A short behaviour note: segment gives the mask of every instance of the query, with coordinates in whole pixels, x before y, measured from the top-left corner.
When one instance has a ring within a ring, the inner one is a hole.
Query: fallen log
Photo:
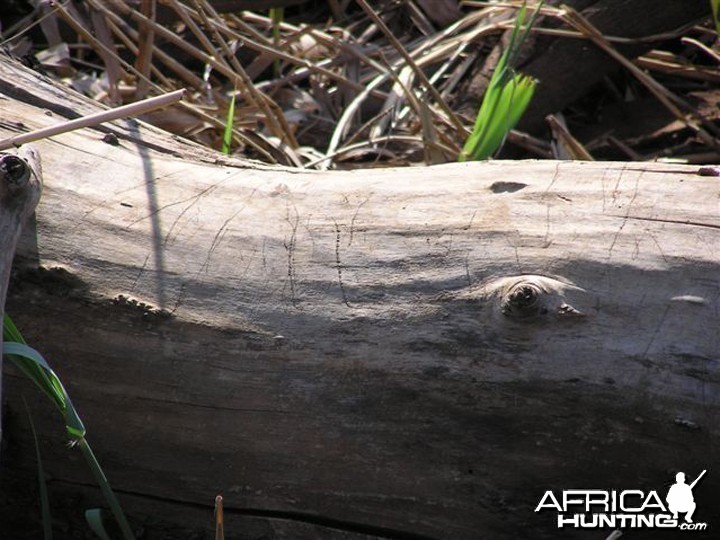
[[[696,168],[652,163],[570,163],[543,161],[467,163],[425,168],[318,172],[273,168],[221,157],[141,123],[128,121],[62,135],[38,143],[45,167],[45,190],[34,224],[21,238],[7,308],[30,342],[44,353],[63,379],[88,428],[88,437],[134,524],[147,530],[209,529],[214,496],[223,492],[227,533],[280,538],[552,538],[558,533],[555,512],[534,510],[547,489],[665,489],[680,470],[692,478],[717,461],[718,438],[720,285],[718,179],[698,176]],[[3,137],[97,110],[96,105],[5,58],[0,63],[0,131]],[[20,396],[38,395],[20,376],[5,365],[6,446],[0,471],[0,522],[11,531],[21,498],[7,487],[35,476],[34,451]],[[79,515],[99,497],[80,458],[62,444],[62,426],[51,407],[38,397],[33,407],[51,487],[67,516]],[[712,469],[695,488],[697,522],[719,523],[719,510],[708,503],[720,484]]]

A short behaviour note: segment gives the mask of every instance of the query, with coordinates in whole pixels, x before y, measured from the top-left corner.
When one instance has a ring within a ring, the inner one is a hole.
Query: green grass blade
[[[25,342],[21,334],[10,317],[6,312],[4,315],[4,322],[3,333],[5,341],[13,341],[22,343],[26,343]]]
[[[85,515],[86,522],[92,531],[102,540],[112,540],[105,529],[102,512],[102,509],[96,508],[92,509],[86,510]]]
[[[527,8],[525,2],[518,13],[508,45],[499,60],[488,85],[476,119],[473,131],[466,141],[458,158],[459,161],[488,159],[504,142],[510,130],[513,129],[526,110],[534,93],[536,83],[533,79],[516,73],[513,68],[517,60],[520,50],[530,31],[539,13],[542,2],[534,10],[527,25],[525,21]]]
[[[65,421],[67,431],[72,440],[72,444],[80,449],[88,464],[121,530],[125,540],[136,540],[134,536],[120,505],[107,480],[89,444],[85,438],[86,430],[62,383],[41,354],[26,344],[22,336],[10,318],[6,316],[4,320],[3,335],[18,340],[3,343],[3,353],[49,397],[62,413]]]
[[[468,139],[463,149],[462,156],[471,159],[480,160],[489,158],[503,143],[509,131],[515,127],[529,105],[535,90],[535,81],[527,76],[518,74],[504,87],[495,93],[492,99],[492,110],[488,112],[483,120],[483,127],[481,131],[475,132]]]
[[[77,445],[83,454],[105,498],[109,505],[115,519],[120,527],[124,540],[135,540],[135,536],[133,533],[115,494],[112,490],[109,483],[96,458],[89,444],[85,438],[82,438],[77,441]]]
[[[33,419],[27,402],[23,395],[23,400],[26,410],[34,442],[36,453],[38,480],[41,508],[41,514],[43,529],[43,536],[44,540],[52,540],[53,536],[52,531],[52,519],[46,481],[46,477],[42,461],[39,442]]]
[[[720,37],[720,17],[719,19],[720,11],[720,0],[710,0],[714,23],[716,28],[716,32]]]
[[[53,401],[64,416],[67,431],[74,440],[83,437],[86,432],[85,428],[64,387],[57,376],[39,352],[23,343],[13,342],[6,342],[3,346],[3,353],[26,374],[30,372],[37,375],[39,369],[41,376],[30,377]]]
[[[280,26],[284,18],[284,7],[275,7],[269,9],[269,17],[271,18],[272,24],[273,45],[277,48],[280,44],[280,36],[281,38]],[[275,78],[279,78],[281,74],[281,64],[280,59],[276,58],[273,63],[273,73]]]
[[[235,102],[236,94],[234,91],[229,105],[227,118],[223,137],[222,152],[224,154],[229,155],[230,153],[232,141],[232,135],[234,122],[235,106]]]
[[[53,391],[53,385],[44,370],[34,362],[25,360],[19,357],[14,358],[10,358],[20,370],[38,386],[56,405],[61,411],[65,411],[62,397]],[[8,314],[4,313],[3,338],[4,342],[14,342],[26,344],[23,337]]]

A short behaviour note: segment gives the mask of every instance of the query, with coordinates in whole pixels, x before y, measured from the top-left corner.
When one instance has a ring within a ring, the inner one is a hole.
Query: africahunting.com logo
[[[550,490],[545,492],[534,512],[554,510],[557,514],[557,528],[569,527],[593,529],[609,527],[618,528],[676,528],[684,530],[704,530],[708,528],[707,523],[695,523],[692,518],[696,508],[693,489],[705,474],[705,469],[688,485],[685,475],[682,471],[675,475],[675,483],[671,486],[663,500],[657,491],[629,490],[607,490],[577,489],[565,490],[558,494]]]

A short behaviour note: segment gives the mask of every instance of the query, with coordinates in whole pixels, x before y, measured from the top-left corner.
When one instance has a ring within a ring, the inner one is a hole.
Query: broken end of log
[[[0,153],[0,319],[4,319],[4,309],[11,266],[16,246],[22,225],[33,212],[39,201],[42,188],[42,174],[40,154],[34,147],[28,146],[16,152],[8,153]],[[2,366],[2,338],[0,334],[0,369]],[[2,434],[0,425],[0,439]],[[0,399],[2,394],[0,386]]]
[[[26,146],[13,153],[0,153],[0,228],[3,232],[3,241],[7,240],[7,233],[11,232],[7,227],[18,222],[22,223],[35,209],[39,201],[42,188],[42,169],[40,155],[36,148],[32,146]],[[1,252],[5,253],[7,246],[3,243]],[[12,252],[15,246],[13,241]]]

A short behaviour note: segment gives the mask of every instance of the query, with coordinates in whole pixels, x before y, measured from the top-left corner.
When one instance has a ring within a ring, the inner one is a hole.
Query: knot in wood
[[[505,320],[522,323],[530,323],[573,319],[577,320],[584,317],[583,313],[571,305],[567,294],[580,301],[586,300],[586,291],[563,278],[547,276],[536,274],[524,274],[515,276],[499,277],[494,277],[483,283],[478,291],[474,291],[470,294],[493,306],[495,313]]]
[[[30,176],[31,172],[30,166],[26,161],[15,155],[8,154],[0,157],[0,177],[7,183],[9,188],[20,188],[26,184]]]
[[[5,153],[0,153],[0,206],[8,218],[13,215],[21,219],[31,214],[38,202],[42,186],[42,176],[39,152],[31,146],[20,149],[17,154]]]
[[[543,309],[541,299],[542,292],[537,286],[532,283],[526,282],[520,282],[512,287],[504,296],[501,301],[501,310],[504,315],[512,318],[521,319],[526,319],[538,316],[543,313]]]

